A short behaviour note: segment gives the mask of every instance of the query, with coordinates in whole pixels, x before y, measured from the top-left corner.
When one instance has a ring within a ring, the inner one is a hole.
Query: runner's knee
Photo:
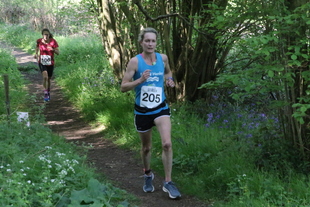
[[[151,151],[151,147],[149,146],[145,146],[147,147],[143,147],[142,150],[143,154],[147,154]]]
[[[172,143],[170,142],[165,142],[167,143],[163,143],[162,146],[162,147],[164,151],[168,151],[171,150],[172,146]]]

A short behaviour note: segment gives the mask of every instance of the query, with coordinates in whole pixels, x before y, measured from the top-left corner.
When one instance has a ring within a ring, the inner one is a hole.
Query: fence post
[[[9,82],[8,75],[6,74],[3,75],[4,82],[5,98],[6,107],[7,111],[7,120],[9,124],[10,122],[10,107],[9,92]]]

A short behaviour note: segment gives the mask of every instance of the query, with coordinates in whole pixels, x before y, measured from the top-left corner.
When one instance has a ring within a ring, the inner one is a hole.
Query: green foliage
[[[308,47],[309,41],[307,37],[307,27],[309,20],[307,13],[310,7],[310,3],[306,3],[301,6],[290,10],[278,4],[274,5],[282,12],[274,12],[274,10],[264,10],[265,15],[260,17],[263,20],[258,20],[259,24],[263,25],[267,28],[261,28],[250,33],[245,34],[244,37],[236,41],[233,50],[228,57],[226,66],[223,73],[219,74],[216,80],[203,84],[199,89],[206,89],[230,91],[229,95],[239,105],[245,105],[249,103],[254,103],[269,111],[276,110],[280,119],[284,137],[288,139],[297,146],[301,146],[301,153],[307,154],[309,127],[306,125],[309,120],[310,101],[309,96],[309,74],[306,69],[309,68],[309,51]],[[294,137],[298,137],[298,142],[294,141]]]
[[[77,155],[75,147],[71,144],[67,143],[63,138],[52,134],[50,130],[39,123],[32,123],[30,127],[26,127],[23,123],[18,123],[14,122],[9,125],[2,122],[0,129],[1,141],[0,148],[1,152],[0,161],[0,168],[1,174],[0,179],[2,184],[0,194],[0,200],[1,206],[13,205],[16,206],[53,206],[78,206],[89,201],[93,202],[94,200],[87,200],[86,196],[90,198],[97,199],[95,203],[107,206],[129,206],[128,202],[122,202],[122,198],[125,196],[125,192],[116,189],[108,183],[104,184],[95,179],[96,175],[93,169],[89,167],[86,161],[86,157],[81,157]],[[86,195],[77,197],[79,190],[84,188],[88,186]]]
[[[0,39],[1,39],[5,40],[8,44],[16,46],[22,48],[27,52],[31,54],[34,54],[36,45],[36,40],[42,37],[40,32],[31,31],[27,26],[23,25],[0,25]]]
[[[7,24],[23,24],[28,25],[38,31],[40,31],[44,28],[48,28],[53,31],[64,34],[86,34],[95,30],[97,22],[96,18],[94,18],[97,6],[95,1],[87,0],[47,0],[43,2],[39,0],[28,1],[30,0],[23,1],[19,0],[2,0],[0,3],[0,22],[3,22]]]
[[[243,108],[239,110],[226,105],[224,108],[218,105],[207,108],[203,112],[199,103],[187,106],[175,108],[173,115],[174,171],[178,175],[177,180],[183,192],[189,193],[205,199],[217,206],[252,206],[256,206],[309,205],[308,200],[309,194],[306,189],[309,184],[307,177],[301,173],[307,172],[308,166],[307,162],[303,162],[297,150],[292,148],[291,144],[280,138],[279,130],[275,127],[279,124],[272,116],[267,117],[254,109],[254,105],[249,109]],[[293,190],[298,184],[297,178],[305,180],[297,195]],[[157,156],[156,164],[160,166],[160,152],[156,151]],[[216,201],[224,197],[231,201],[227,203]],[[201,116],[205,113],[205,118],[196,118]],[[155,142],[158,149],[160,143]],[[194,111],[199,110],[199,115]]]
[[[25,97],[21,95],[24,93],[24,81],[21,77],[21,73],[17,70],[17,66],[16,62],[13,57],[9,54],[9,52],[3,49],[0,49],[0,101],[1,99],[0,108],[0,116],[6,114],[7,105],[6,104],[5,100],[6,100],[5,96],[4,79],[3,75],[5,74],[8,75],[9,86],[9,102],[8,104],[10,108],[11,113],[12,112],[16,110],[23,105],[25,98]],[[0,119],[1,121],[1,116]]]
[[[128,105],[128,100],[133,96],[123,96],[119,91],[118,81],[114,77],[112,71],[107,62],[104,58],[104,54],[102,46],[96,43],[100,40],[95,36],[91,36],[85,40],[85,38],[59,39],[59,43],[62,48],[58,61],[59,66],[55,72],[58,81],[67,91],[67,95],[70,100],[76,104],[88,121],[98,120],[107,127],[117,126],[121,126],[125,124],[124,119],[117,117],[122,117],[123,113],[119,108],[126,108]],[[118,102],[118,107],[115,107],[115,102]]]
[[[125,193],[121,191],[115,192],[114,188],[110,185],[102,185],[98,180],[94,179],[90,179],[88,183],[87,187],[82,190],[72,192],[70,199],[72,202],[67,206],[70,207],[74,207],[86,205],[102,207],[101,206],[113,207],[111,206],[124,207],[130,206],[128,205],[130,204],[126,201],[123,202],[118,205],[112,205],[110,204],[110,200],[117,199],[121,199],[123,198],[119,195]]]
[[[302,124],[305,124],[304,117],[306,117],[309,115],[306,112],[310,110],[310,104],[306,104],[296,103],[297,104],[293,104],[292,107],[296,108],[296,110],[293,115],[293,117],[297,120]],[[306,99],[306,103],[310,103],[310,99],[308,98],[303,98],[301,99]],[[309,94],[309,92],[306,93]]]

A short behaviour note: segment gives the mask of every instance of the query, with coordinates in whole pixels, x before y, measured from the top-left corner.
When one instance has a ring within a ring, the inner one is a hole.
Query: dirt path
[[[67,140],[82,143],[93,146],[93,148],[89,149],[87,154],[89,162],[93,163],[99,173],[102,173],[118,187],[136,196],[141,200],[141,207],[197,207],[208,206],[199,202],[194,198],[182,194],[182,199],[178,200],[172,200],[168,198],[168,195],[161,190],[163,178],[158,176],[155,171],[155,178],[154,182],[155,190],[153,193],[144,193],[142,189],[143,182],[141,161],[137,157],[135,153],[128,150],[120,149],[110,141],[104,138],[100,128],[96,129],[92,129],[89,125],[82,120],[79,113],[63,96],[60,88],[53,81],[51,91],[51,102],[44,103],[42,98],[43,90],[41,84],[41,76],[39,72],[35,73],[25,73],[25,78],[31,81],[27,87],[31,94],[36,94],[36,101],[34,104],[47,104],[44,112],[47,123],[54,133],[64,136]],[[38,68],[32,56],[17,48],[11,47],[12,53],[16,58],[17,63],[22,66],[26,66]],[[0,48],[6,45],[0,43]]]

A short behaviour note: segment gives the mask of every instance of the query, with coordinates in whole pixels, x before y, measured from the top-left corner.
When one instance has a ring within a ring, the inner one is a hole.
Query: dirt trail
[[[155,170],[155,178],[154,182],[155,190],[153,193],[144,193],[142,189],[143,182],[142,171],[142,164],[134,152],[118,148],[115,144],[108,140],[104,139],[103,134],[100,128],[96,129],[91,128],[88,124],[83,121],[79,113],[64,97],[59,86],[53,81],[51,89],[51,102],[44,103],[42,97],[43,93],[41,75],[39,71],[36,73],[25,73],[24,76],[31,82],[27,86],[30,93],[35,94],[37,99],[34,104],[47,104],[44,112],[47,123],[53,132],[65,137],[69,141],[73,141],[93,146],[93,148],[90,148],[87,155],[89,162],[93,163],[99,173],[101,173],[110,180],[118,187],[138,197],[141,201],[140,207],[197,207],[208,206],[201,203],[194,198],[183,194],[181,200],[173,200],[169,199],[167,194],[162,191],[162,184],[163,178],[158,176]],[[34,58],[30,55],[15,47],[8,47],[16,58],[17,63],[21,66],[33,67],[37,68]],[[0,42],[0,47],[7,47],[5,44]]]

